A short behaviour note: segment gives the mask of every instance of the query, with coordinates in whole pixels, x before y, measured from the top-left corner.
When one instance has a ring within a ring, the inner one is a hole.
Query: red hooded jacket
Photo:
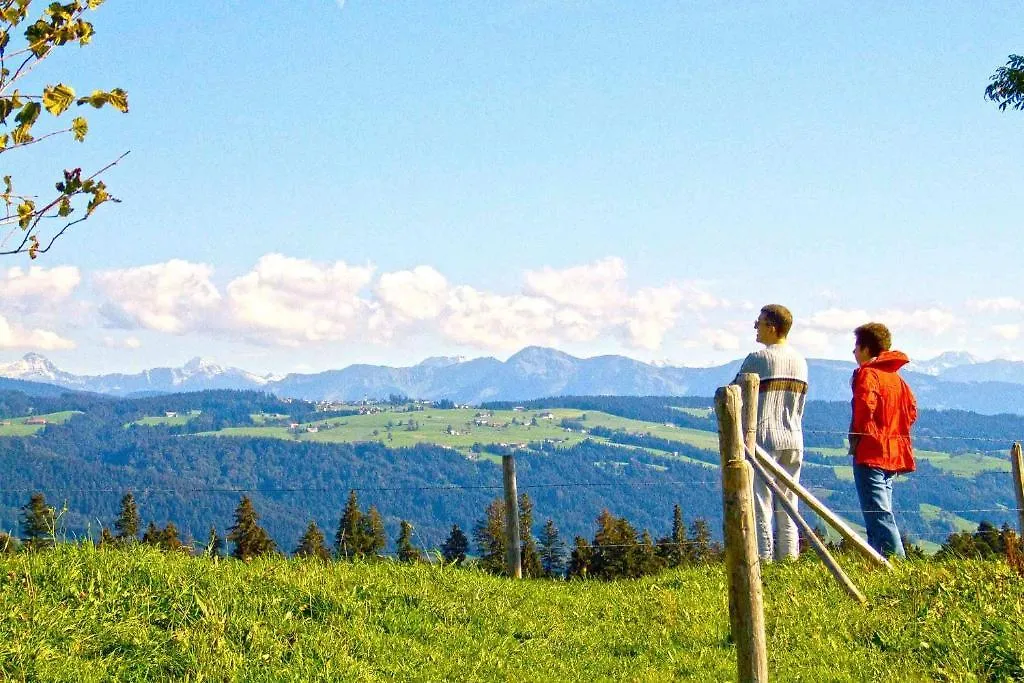
[[[852,402],[853,414],[850,441],[855,463],[898,473],[913,472],[915,468],[910,430],[917,417],[916,401],[910,388],[898,373],[899,369],[909,362],[908,356],[898,351],[883,351],[879,356],[855,370],[852,379],[853,398]]]

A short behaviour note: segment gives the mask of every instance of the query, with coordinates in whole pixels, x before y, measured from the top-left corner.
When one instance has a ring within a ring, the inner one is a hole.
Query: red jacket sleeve
[[[862,369],[855,377],[853,389],[853,407],[852,432],[856,435],[862,435],[868,433],[868,428],[873,422],[874,415],[878,406],[879,394],[879,388],[877,378],[874,372]]]

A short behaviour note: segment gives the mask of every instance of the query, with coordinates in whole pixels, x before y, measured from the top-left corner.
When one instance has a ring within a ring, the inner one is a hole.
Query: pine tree
[[[616,518],[606,509],[597,517],[598,528],[593,541],[594,552],[591,564],[591,576],[608,580],[638,575],[637,533],[625,518]]]
[[[161,530],[156,526],[155,522],[150,521],[142,537],[142,543],[155,546],[159,546],[161,538]]]
[[[478,565],[481,569],[497,574],[506,573],[505,560],[506,547],[504,518],[505,514],[505,506],[502,500],[496,499],[486,507],[484,519],[477,522],[473,532],[474,540],[478,547],[479,555]]]
[[[97,542],[98,547],[113,547],[117,542],[110,530],[106,527],[102,527],[99,541]]]
[[[583,537],[576,536],[574,540],[574,547],[571,553],[567,577],[585,579],[589,577],[591,573],[591,567],[593,560],[594,550]]]
[[[543,575],[550,578],[561,577],[566,570],[565,555],[566,545],[561,539],[557,528],[553,520],[549,518],[545,524],[540,539],[540,558]]]
[[[402,562],[410,563],[419,561],[423,559],[421,553],[412,543],[412,526],[407,520],[401,520],[400,527],[400,532],[397,541],[398,559]]]
[[[225,544],[224,538],[220,536],[215,526],[211,525],[207,543],[206,542],[205,554],[213,559],[219,559],[223,557],[223,552]]]
[[[184,547],[179,538],[176,526],[173,522],[168,522],[166,526],[159,533],[159,540],[158,544],[164,551],[181,551]]]
[[[692,562],[697,563],[702,563],[710,561],[715,558],[711,542],[711,534],[710,529],[706,521],[701,517],[697,517],[691,525],[691,535],[689,541],[689,556]]]
[[[382,517],[375,506],[371,506],[366,514],[360,519],[360,535],[362,543],[361,552],[369,557],[380,556],[386,548],[387,543],[386,534]]]
[[[235,512],[235,523],[229,530],[227,539],[235,544],[232,554],[236,559],[247,560],[256,556],[273,553],[277,550],[273,541],[264,529],[258,525],[258,516],[248,496],[243,496]]]
[[[116,537],[119,542],[126,543],[134,542],[138,540],[138,536],[140,520],[138,510],[132,493],[128,492],[122,497],[120,513],[114,524],[117,533]]]
[[[544,575],[535,538],[532,533],[533,519],[533,503],[527,494],[523,493],[519,499],[519,521],[521,548],[521,559],[522,577],[527,578],[535,578]]]
[[[363,554],[362,530],[361,525],[362,514],[359,507],[357,494],[355,490],[351,490],[345,508],[341,517],[335,539],[335,548],[337,556],[342,559],[352,559]]]
[[[664,560],[667,567],[673,568],[682,566],[686,561],[688,556],[687,547],[687,534],[685,524],[680,506],[676,504],[673,509],[673,520],[671,533],[668,537],[659,540],[658,545],[659,556]]]
[[[656,574],[665,567],[665,561],[658,556],[651,534],[646,529],[641,533],[641,538],[636,550],[635,576],[639,576]]]
[[[469,547],[468,538],[457,524],[453,524],[449,536],[441,548],[444,561],[448,563],[453,563],[457,566],[461,566],[465,560]]]
[[[31,494],[30,500],[22,509],[22,537],[25,548],[29,550],[53,546],[55,535],[55,524],[56,520],[54,508],[47,506],[45,497],[41,492]]]
[[[315,522],[311,521],[294,552],[294,555],[298,557],[310,557],[319,559],[327,563],[331,558],[331,554],[325,544],[325,539],[323,534]]]

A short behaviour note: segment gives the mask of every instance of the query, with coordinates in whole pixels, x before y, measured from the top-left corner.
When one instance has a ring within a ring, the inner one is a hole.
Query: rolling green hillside
[[[734,680],[736,655],[728,634],[725,578],[721,564],[668,571],[655,577],[606,583],[595,581],[508,580],[469,569],[388,561],[351,564],[266,558],[249,562],[209,560],[137,547],[127,550],[98,550],[86,545],[59,545],[56,550],[0,556],[0,679],[45,681],[226,680],[376,680],[455,681]],[[870,571],[848,557],[844,561],[871,604],[862,608],[846,598],[815,559],[764,568],[769,673],[777,681],[1021,680],[1024,675],[1024,583],[1004,562],[899,563],[893,572]]]

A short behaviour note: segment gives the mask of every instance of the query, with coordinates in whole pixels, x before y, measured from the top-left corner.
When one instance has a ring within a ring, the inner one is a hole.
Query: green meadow
[[[278,558],[214,561],[137,546],[126,550],[96,549],[90,545],[60,544],[53,550],[0,556],[0,678],[11,680],[72,681],[215,680],[278,681],[400,680],[421,681],[679,681],[734,680],[736,651],[729,637],[724,571],[720,564],[671,570],[654,577],[605,583],[594,581],[509,580],[472,570],[434,564],[407,565],[388,560],[365,563],[334,563]],[[776,681],[1020,680],[1024,675],[1024,582],[1004,562],[904,562],[890,573],[869,569],[850,556],[842,560],[871,603],[864,608],[846,598],[816,559],[765,567],[764,576],[769,672]]]
[[[43,419],[49,424],[63,424],[79,411],[62,411],[53,413],[26,416],[6,419],[0,422],[0,436],[30,436],[45,428],[45,424],[27,424],[27,421],[34,419]]]

